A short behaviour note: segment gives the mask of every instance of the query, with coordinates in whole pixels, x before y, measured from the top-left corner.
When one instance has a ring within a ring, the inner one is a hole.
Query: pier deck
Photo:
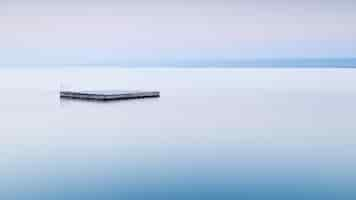
[[[160,97],[160,92],[156,91],[127,91],[113,90],[107,91],[109,90],[103,91],[60,91],[60,98],[74,99],[91,100],[103,101],[124,100],[130,99],[149,98],[156,98]]]

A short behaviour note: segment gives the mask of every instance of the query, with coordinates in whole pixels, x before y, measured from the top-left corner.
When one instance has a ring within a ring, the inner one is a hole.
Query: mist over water
[[[356,78],[356,5],[354,0],[247,1],[243,0],[172,0],[168,1],[114,0],[6,0],[0,2],[0,200],[19,200],[38,199],[61,200],[120,199],[125,200],[148,199],[243,199],[354,200],[356,180],[356,126],[355,122]],[[60,89],[107,90],[159,90],[162,98],[102,103],[59,99]]]
[[[64,67],[60,68],[0,68],[0,123],[0,195],[2,199],[195,199],[354,199],[356,195],[353,189],[356,182],[356,162],[353,158],[356,153],[356,126],[354,122],[356,95],[356,71],[352,69],[270,69],[225,69],[109,68],[77,68]],[[59,88],[91,89],[156,90],[161,91],[161,98],[103,103],[59,99]]]

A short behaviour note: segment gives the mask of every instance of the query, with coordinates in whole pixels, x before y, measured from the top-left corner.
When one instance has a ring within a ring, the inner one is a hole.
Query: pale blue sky
[[[86,0],[63,1],[55,0],[50,1],[32,0],[9,0],[0,2],[0,64],[51,63],[55,64],[66,63],[141,63],[160,60],[208,60],[272,58],[309,57],[356,57],[356,2],[348,0],[283,1],[274,0],[268,1],[226,0],[160,1],[156,0],[150,1],[136,0],[132,1]]]

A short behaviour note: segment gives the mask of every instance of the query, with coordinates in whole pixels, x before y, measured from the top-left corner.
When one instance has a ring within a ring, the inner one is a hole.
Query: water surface
[[[299,69],[295,68],[281,69],[175,69],[153,68],[146,69],[104,68],[65,68],[1,68],[0,73],[0,145],[0,198],[5,199],[295,199],[355,199],[354,186],[356,182],[356,139],[355,108],[356,96],[356,71],[352,69]],[[161,90],[161,98],[104,103],[69,100],[59,100],[59,88],[138,90]]]

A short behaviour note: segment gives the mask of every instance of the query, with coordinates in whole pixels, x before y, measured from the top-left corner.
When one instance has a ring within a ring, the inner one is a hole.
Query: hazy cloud
[[[355,45],[356,39],[355,13],[356,5],[353,1],[275,1],[219,1],[215,0],[205,1],[200,0],[186,1],[142,1],[138,0],[130,1],[93,1],[76,0],[72,1],[8,0],[0,2],[0,49],[4,52],[20,52],[24,54],[30,50],[35,52],[46,51],[58,55],[67,55],[66,51],[72,53],[72,57],[80,57],[86,53],[99,59],[115,60],[115,58],[155,58],[168,59],[172,57],[197,57],[202,58],[215,56],[220,57],[238,58],[261,57],[290,57],[299,56],[308,57],[331,56],[335,57],[356,55]],[[87,52],[105,52],[91,54]],[[33,59],[40,59],[33,55]]]

